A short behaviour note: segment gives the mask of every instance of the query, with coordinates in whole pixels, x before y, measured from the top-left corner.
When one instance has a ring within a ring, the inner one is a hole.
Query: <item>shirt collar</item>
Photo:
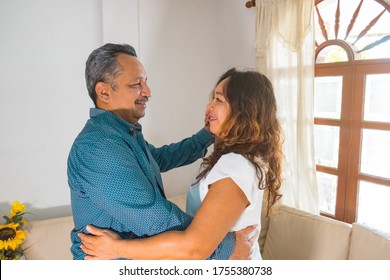
[[[111,112],[108,111],[103,109],[97,108],[90,108],[90,118],[95,118],[101,115],[102,114],[108,113],[111,117],[112,118],[116,120],[116,122],[119,122],[126,127],[126,130],[132,134],[136,131],[142,133],[142,125],[138,123],[138,124],[133,125],[122,119]]]

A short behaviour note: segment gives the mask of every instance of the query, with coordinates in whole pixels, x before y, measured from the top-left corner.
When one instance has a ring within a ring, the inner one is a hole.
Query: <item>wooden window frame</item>
[[[390,131],[390,123],[375,122],[363,121],[364,103],[365,76],[371,74],[390,73],[390,59],[380,59],[376,60],[357,60],[345,62],[317,64],[315,68],[315,76],[343,76],[342,94],[341,113],[340,120],[321,118],[314,118],[314,124],[336,126],[340,128],[339,156],[338,167],[333,168],[317,165],[317,171],[338,176],[335,216],[325,213],[321,213],[322,215],[334,218],[341,221],[352,223],[356,221],[358,205],[358,186],[360,180],[383,185],[390,186],[390,179],[383,178],[366,174],[360,173],[360,162],[362,135],[362,130],[365,128]]]
[[[390,59],[380,59],[358,60],[362,51],[374,48],[389,39],[388,35],[366,46],[360,50],[356,49],[355,43],[367,33],[386,12],[390,12],[390,3],[382,0],[371,0],[383,6],[384,10],[369,22],[366,27],[358,32],[358,36],[351,42],[346,41],[354,25],[357,18],[364,14],[365,0],[360,0],[354,10],[353,15],[349,22],[344,39],[339,39],[339,24],[343,14],[340,4],[341,0],[335,1],[334,19],[333,26],[324,24],[320,9],[317,5],[327,0],[314,0],[315,11],[323,40],[319,40],[320,44],[315,41],[316,54],[315,58],[316,62],[318,54],[326,47],[336,45],[344,49],[347,55],[347,61],[332,63],[315,63],[315,76],[343,76],[341,111],[340,119],[314,118],[314,125],[326,125],[339,127],[339,152],[337,169],[319,165],[316,166],[317,171],[337,176],[338,178],[336,198],[335,214],[320,213],[325,216],[350,223],[356,222],[358,210],[359,188],[359,180],[390,187],[390,177],[384,178],[361,173],[360,168],[363,129],[374,129],[386,131],[390,131],[390,122],[382,122],[364,121],[364,106],[365,76],[371,74],[390,73]],[[328,38],[331,32],[335,38]]]

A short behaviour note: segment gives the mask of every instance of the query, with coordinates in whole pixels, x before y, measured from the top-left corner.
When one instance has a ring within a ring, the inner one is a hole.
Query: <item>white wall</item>
[[[13,200],[18,200],[27,204],[29,211],[35,214],[31,219],[39,219],[70,214],[70,203],[66,172],[66,160],[72,142],[87,120],[89,109],[92,105],[85,88],[84,75],[85,60],[91,51],[106,42],[129,43],[135,47],[148,74],[153,96],[150,100],[146,115],[142,122],[146,139],[156,146],[179,140],[195,132],[202,127],[204,109],[208,96],[220,74],[230,67],[255,68],[254,47],[254,30],[255,10],[245,8],[245,1],[231,0],[85,0],[66,0],[58,1],[44,0],[14,1],[0,0],[0,83],[1,87],[0,124],[0,215],[6,215]],[[200,167],[198,163],[163,174],[167,196],[184,193]]]
[[[245,8],[245,1],[229,0],[221,0],[217,1],[199,0],[184,1],[180,0],[168,1],[140,1],[140,43],[141,49],[140,58],[148,72],[153,96],[150,101],[146,117],[142,121],[144,128],[145,138],[152,143],[158,145],[177,141],[194,133],[203,126],[204,110],[211,91],[220,75],[230,67],[234,66],[255,68],[254,37],[255,11]],[[200,162],[192,165],[171,171],[163,175],[164,183],[167,195],[174,195],[186,192],[190,184],[197,174]]]

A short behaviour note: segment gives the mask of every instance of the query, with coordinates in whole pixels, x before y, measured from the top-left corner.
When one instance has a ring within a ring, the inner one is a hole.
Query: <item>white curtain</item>
[[[284,167],[283,196],[282,203],[313,213],[318,213],[318,193],[315,168],[313,128],[314,55],[313,12],[314,0],[256,0],[257,13],[256,24],[256,45],[257,69],[264,74],[272,81],[277,99],[279,115],[283,130],[285,159]]]

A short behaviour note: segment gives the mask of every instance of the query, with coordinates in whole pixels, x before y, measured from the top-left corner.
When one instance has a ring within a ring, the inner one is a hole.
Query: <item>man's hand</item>
[[[206,106],[205,116],[204,120],[205,128],[209,133],[211,133],[210,129],[209,116],[210,112],[209,105]]]
[[[256,226],[255,225],[251,225],[241,230],[234,232],[235,236],[236,242],[233,252],[229,259],[232,260],[246,260],[251,259],[252,250],[252,246],[255,241],[254,234],[250,234],[255,230],[256,230]]]

